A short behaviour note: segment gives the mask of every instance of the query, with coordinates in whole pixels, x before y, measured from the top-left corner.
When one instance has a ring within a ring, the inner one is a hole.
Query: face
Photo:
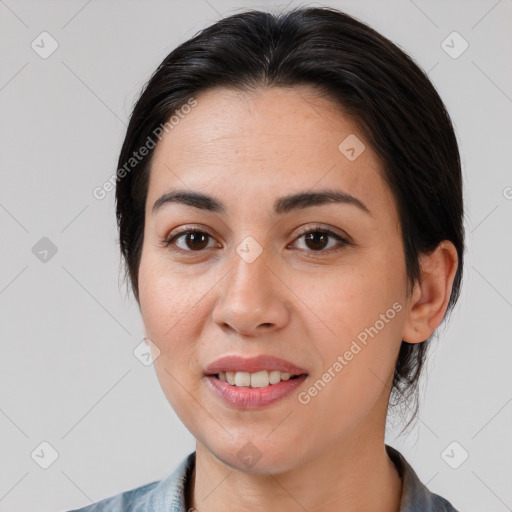
[[[263,89],[255,94],[215,88],[196,96],[197,104],[158,144],[153,158],[146,205],[143,248],[139,272],[140,307],[147,336],[154,345],[155,369],[166,398],[197,441],[219,460],[246,471],[284,471],[320,458],[337,446],[364,442],[384,429],[387,400],[406,316],[407,288],[404,254],[395,202],[382,177],[380,162],[354,123],[330,102],[308,87]],[[266,385],[265,376],[286,379],[278,360],[251,358],[261,356],[274,356],[294,366],[295,377]],[[165,194],[177,191],[207,195],[212,201],[169,198],[154,205]],[[240,372],[226,376],[235,379],[235,386],[223,381],[222,369],[235,371],[238,364]],[[212,369],[211,365],[224,356],[238,356],[231,365],[225,362]],[[244,458],[245,453],[259,460],[252,467]],[[253,378],[250,388],[246,373],[260,374]],[[330,201],[320,194],[331,191]]]

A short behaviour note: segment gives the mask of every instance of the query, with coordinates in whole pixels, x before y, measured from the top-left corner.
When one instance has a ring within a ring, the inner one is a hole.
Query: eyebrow
[[[278,198],[274,203],[273,210],[276,215],[283,215],[294,210],[331,203],[339,203],[353,205],[368,214],[372,215],[369,209],[362,201],[346,192],[340,190],[330,189],[323,189],[311,192],[307,191],[300,192]],[[170,203],[176,203],[191,206],[199,209],[221,214],[226,214],[226,209],[222,202],[208,195],[199,192],[180,190],[172,190],[159,197],[155,202],[152,209],[153,216],[164,205]]]

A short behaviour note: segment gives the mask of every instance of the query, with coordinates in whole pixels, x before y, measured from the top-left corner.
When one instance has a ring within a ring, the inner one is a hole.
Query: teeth
[[[255,388],[260,387],[265,387],[269,385],[269,375],[268,371],[259,371],[261,372],[257,372],[250,374],[250,383],[251,387]]]
[[[275,370],[269,372],[269,383],[271,384],[275,384],[281,381],[281,374],[279,371]]]
[[[235,375],[235,385],[238,386],[250,386],[251,382],[251,375],[247,372],[236,372]]]
[[[253,373],[245,372],[219,372],[217,376],[220,380],[239,387],[246,387],[259,388],[278,383],[281,381],[288,381],[292,376],[292,374],[287,372],[281,372],[277,370],[270,371],[261,371]]]

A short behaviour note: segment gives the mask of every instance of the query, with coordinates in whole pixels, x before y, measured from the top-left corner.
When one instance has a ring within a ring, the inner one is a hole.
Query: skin
[[[242,510],[261,511],[399,511],[402,482],[384,447],[385,418],[394,368],[402,339],[415,344],[428,338],[443,319],[457,266],[455,246],[446,240],[431,254],[421,256],[422,278],[409,296],[398,213],[391,193],[381,176],[381,163],[352,120],[311,87],[269,88],[248,94],[218,87],[196,95],[197,105],[158,144],[153,157],[145,214],[145,231],[139,275],[140,308],[147,336],[153,343],[156,373],[167,399],[196,441],[196,464],[186,506],[209,512]],[[203,373],[206,365],[227,354],[249,356],[269,354],[286,359],[307,371],[308,379],[287,398],[257,411],[241,411],[224,404],[210,391]],[[308,390],[351,345],[357,335],[374,324],[396,302],[403,307],[306,406],[299,402],[298,393]],[[371,215],[351,204],[330,203],[296,210],[277,217],[271,209],[276,199],[287,194],[328,188],[343,190],[365,203]],[[153,203],[171,188],[197,191],[213,196],[225,205],[225,215],[171,202],[152,214]],[[346,246],[332,237],[311,244],[297,229],[318,224],[352,241]],[[183,236],[174,242],[179,254],[163,242],[180,227],[197,227],[210,236],[201,245]],[[355,161],[348,160],[337,147],[349,134],[355,134],[367,147]],[[261,245],[262,254],[249,264],[235,250],[248,235]],[[245,466],[236,454],[249,440],[262,456],[252,467]]]

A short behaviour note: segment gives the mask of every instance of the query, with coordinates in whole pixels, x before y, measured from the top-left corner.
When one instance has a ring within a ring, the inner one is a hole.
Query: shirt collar
[[[402,491],[399,512],[413,512],[418,510],[425,511],[430,510],[431,494],[421,482],[413,469],[399,452],[390,446],[386,445],[386,450],[390,458],[395,465],[402,480]]]
[[[194,470],[196,452],[194,451],[183,460],[169,476],[159,482],[156,487],[152,489],[151,497],[145,507],[143,512],[187,512],[185,497],[190,481],[193,468]]]
[[[435,510],[456,511],[447,501],[432,493],[422,484],[415,472],[402,455],[395,449],[390,446],[386,445],[387,454],[395,465],[403,483],[402,488],[400,507],[399,512],[426,512]],[[181,462],[172,474],[158,483],[151,494],[151,499],[143,512],[161,511],[172,512],[186,512],[186,492],[190,483],[191,475],[194,468],[196,452],[194,451]]]

